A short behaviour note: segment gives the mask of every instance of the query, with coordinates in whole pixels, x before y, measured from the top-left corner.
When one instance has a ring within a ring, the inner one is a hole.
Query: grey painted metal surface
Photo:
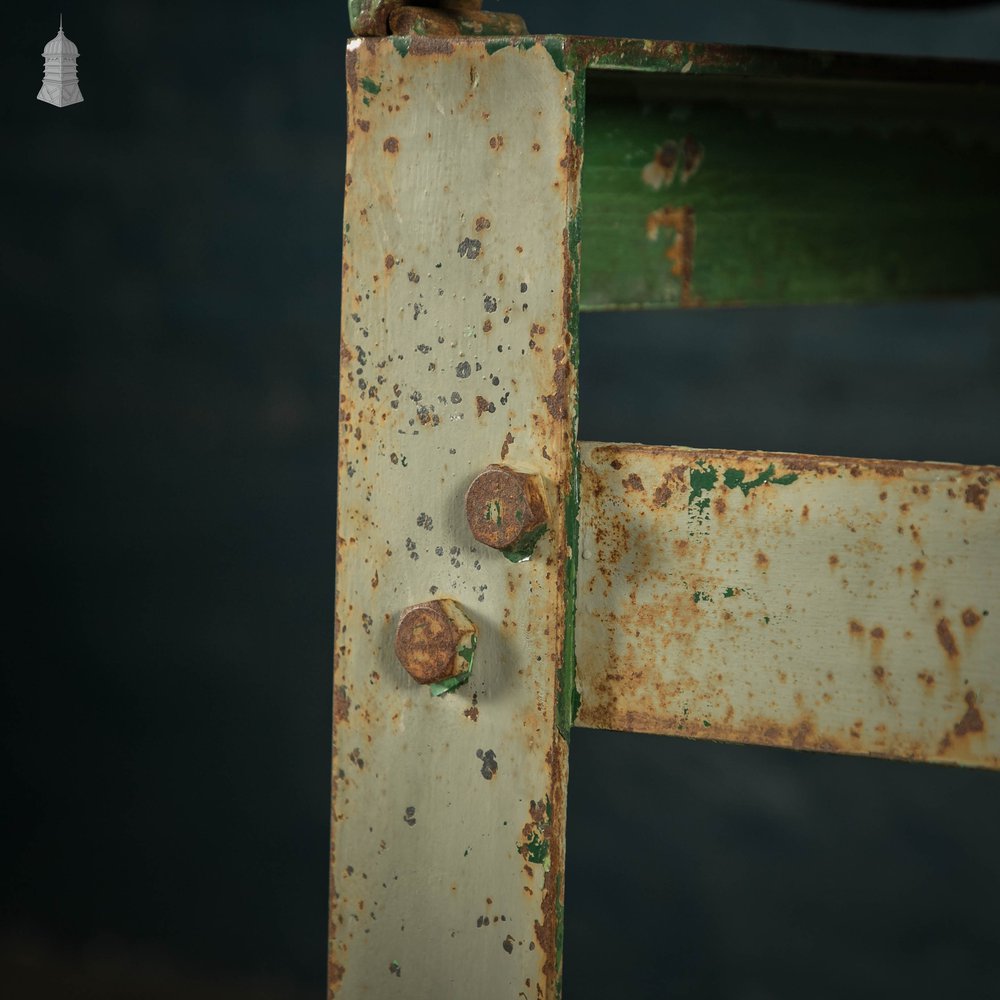
[[[355,40],[348,45],[349,112],[342,332],[330,971],[330,995],[419,998],[553,997],[559,980],[566,745],[557,711],[567,605],[568,546],[564,508],[573,491],[576,404],[569,234],[577,181],[571,148],[572,80],[542,47],[489,52],[484,42],[412,39]],[[462,500],[473,477],[495,461],[541,476],[551,517],[529,560],[517,563],[472,538]],[[456,600],[479,630],[469,682],[437,697],[410,678],[393,656],[393,631],[403,608],[437,597]]]
[[[582,443],[580,567],[577,612],[578,684],[583,698],[577,724],[593,727],[1000,768],[1000,671],[996,652],[1000,620],[1000,491],[998,468]]]

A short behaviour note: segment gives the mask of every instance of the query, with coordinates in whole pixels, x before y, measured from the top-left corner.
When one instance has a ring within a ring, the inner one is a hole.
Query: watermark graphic
[[[64,107],[82,102],[83,98],[78,84],[76,64],[79,54],[77,46],[64,35],[61,15],[58,34],[45,45],[42,53],[44,61],[44,71],[43,82],[36,99],[58,107]]]

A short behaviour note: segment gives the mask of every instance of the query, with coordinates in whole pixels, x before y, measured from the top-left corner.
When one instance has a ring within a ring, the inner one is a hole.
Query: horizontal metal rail
[[[1000,468],[588,443],[582,444],[581,525],[576,633],[580,706],[578,726],[1000,768]]]
[[[995,189],[1000,170],[1000,90],[985,68],[982,83],[894,83],[864,79],[840,80],[591,69],[587,75],[586,146],[582,175],[581,224],[583,247],[581,302],[584,309],[692,307],[724,305],[853,302],[1000,292],[1000,200]]]

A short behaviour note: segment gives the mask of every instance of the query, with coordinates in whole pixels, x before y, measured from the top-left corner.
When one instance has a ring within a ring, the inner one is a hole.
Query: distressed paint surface
[[[341,362],[330,969],[331,996],[545,998],[557,995],[560,967],[567,722],[559,710],[571,562],[565,508],[574,491],[576,406],[573,213],[576,205],[579,157],[572,155],[573,75],[560,69],[542,46],[491,48],[478,40],[363,39],[348,44],[349,111]],[[548,494],[549,526],[528,560],[517,564],[473,539],[462,500],[475,475],[496,461],[541,476]],[[409,677],[392,654],[394,629],[402,609],[436,597],[456,600],[479,628],[474,670],[468,682],[436,697]]]
[[[579,726],[1000,768],[1000,468],[617,445],[581,444],[581,523],[576,634],[580,693]]]

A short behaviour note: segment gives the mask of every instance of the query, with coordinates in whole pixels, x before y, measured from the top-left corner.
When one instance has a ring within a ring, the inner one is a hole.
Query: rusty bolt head
[[[526,557],[546,526],[547,514],[542,483],[538,475],[517,472],[503,465],[491,465],[476,478],[467,491],[465,501],[467,519],[472,533],[479,542],[507,553]]]
[[[395,639],[395,651],[400,662],[413,679],[422,684],[441,684],[468,672],[471,668],[477,637],[477,629],[457,603],[449,599],[440,599],[410,607],[403,612],[398,622]]]

